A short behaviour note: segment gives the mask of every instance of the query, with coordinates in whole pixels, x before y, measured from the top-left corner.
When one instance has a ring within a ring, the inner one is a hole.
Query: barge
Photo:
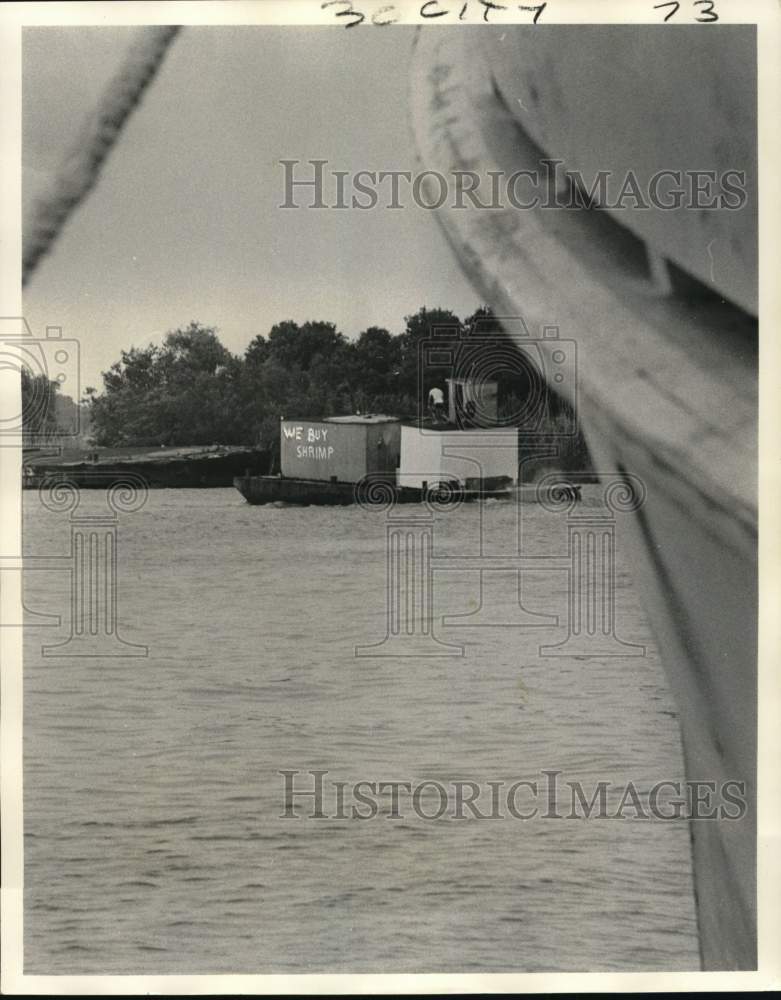
[[[126,480],[128,474],[141,478],[149,489],[178,488],[223,488],[231,486],[236,475],[249,469],[255,474],[267,471],[272,457],[270,452],[246,446],[217,446],[162,447],[154,449],[133,448],[84,450],[76,453],[50,454],[41,451],[24,454],[22,484],[24,489],[35,489],[60,483],[67,482],[80,489],[104,489]]]

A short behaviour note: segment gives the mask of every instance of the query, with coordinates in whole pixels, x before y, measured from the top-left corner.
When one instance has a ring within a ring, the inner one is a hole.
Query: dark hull
[[[24,488],[33,489],[59,482],[69,482],[81,489],[87,488],[106,489],[125,480],[140,477],[147,488],[224,488],[232,486],[236,476],[247,471],[258,473],[267,469],[271,457],[266,451],[248,450],[223,455],[142,461],[122,461],[91,463],[43,463],[34,465],[23,478]]]
[[[276,503],[325,506],[348,505],[356,502],[355,485],[347,483],[336,483],[299,479],[289,479],[276,476],[240,476],[233,479],[233,484],[251,505],[262,505]]]
[[[343,506],[359,503],[363,505],[381,505],[391,503],[421,503],[428,498],[440,503],[457,502],[490,498],[510,498],[513,494],[504,483],[486,481],[481,487],[464,490],[455,489],[435,492],[409,487],[397,487],[389,482],[379,481],[372,484],[351,483],[285,478],[278,476],[241,476],[234,479],[234,485],[251,505],[260,505],[276,503],[285,504],[325,506]]]

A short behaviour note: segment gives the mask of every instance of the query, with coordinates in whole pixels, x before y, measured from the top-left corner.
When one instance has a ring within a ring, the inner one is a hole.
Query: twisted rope
[[[141,101],[145,90],[157,73],[169,47],[180,30],[180,26],[156,26],[143,29],[130,48],[120,69],[109,83],[99,103],[84,124],[77,139],[61,163],[49,192],[34,202],[29,229],[24,238],[22,269],[22,285],[26,285],[42,257],[48,253],[71,213],[96,185],[104,162],[118,138],[128,118]]]

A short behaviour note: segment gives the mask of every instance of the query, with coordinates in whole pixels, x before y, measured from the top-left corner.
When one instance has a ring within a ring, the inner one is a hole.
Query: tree
[[[56,405],[59,383],[48,379],[44,374],[33,375],[28,368],[21,366],[21,377],[22,427],[24,444],[40,444],[57,433],[57,412]]]
[[[269,353],[282,363],[289,366],[297,366],[306,372],[316,359],[326,360],[332,358],[336,352],[346,341],[343,335],[337,331],[333,323],[318,321],[308,321],[300,326],[291,319],[272,326],[268,339]]]
[[[401,345],[400,338],[392,336],[387,329],[372,326],[362,332],[353,347],[352,365],[360,388],[369,400],[378,397],[392,395],[398,392],[399,377],[401,360]],[[374,405],[369,401],[368,406]]]
[[[457,315],[450,310],[439,308],[429,309],[423,306],[415,313],[405,317],[405,328],[399,338],[400,360],[399,393],[410,400],[415,400],[417,405],[425,405],[425,399],[419,400],[420,390],[425,395],[434,384],[440,384],[453,374],[452,365],[436,362],[437,352],[426,352],[422,342],[428,339],[452,342],[457,341],[462,331],[462,325]]]
[[[248,367],[255,368],[262,364],[269,356],[270,349],[269,343],[263,335],[259,334],[251,340],[245,351],[244,358],[245,362]]]
[[[120,360],[103,373],[104,392],[90,397],[90,415],[97,444],[118,445],[168,445],[236,443],[242,440],[243,430],[236,418],[235,393],[238,371],[236,360],[220,342],[215,328],[191,322],[188,327],[168,332],[161,347],[154,345],[122,351]]]
[[[491,307],[487,305],[481,305],[469,316],[464,321],[464,328],[467,333],[477,330],[489,332],[501,332],[503,328],[499,319],[497,319]]]
[[[220,342],[215,327],[204,327],[192,320],[187,328],[174,330],[166,335],[162,354],[167,366],[176,375],[186,375],[192,373],[214,373],[227,364],[231,357],[230,353]]]

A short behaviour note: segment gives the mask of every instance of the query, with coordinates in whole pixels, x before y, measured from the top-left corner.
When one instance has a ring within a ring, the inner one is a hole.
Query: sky
[[[331,27],[188,27],[180,33],[140,106],[131,117],[105,165],[97,188],[72,216],[50,255],[42,260],[25,291],[24,310],[35,336],[52,324],[81,343],[81,386],[102,386],[101,375],[127,348],[160,341],[166,332],[194,321],[217,327],[223,344],[240,354],[252,338],[282,320],[326,319],[351,338],[372,324],[400,332],[404,316],[424,305],[450,308],[463,318],[480,303],[465,281],[431,212],[407,203],[403,210],[280,210],[284,195],[282,159],[328,159],[328,170],[416,170],[416,162],[408,120],[409,64],[414,28],[386,32],[353,32]],[[23,212],[46,186],[84,117],[117,67],[136,28],[26,28],[23,43]]]

